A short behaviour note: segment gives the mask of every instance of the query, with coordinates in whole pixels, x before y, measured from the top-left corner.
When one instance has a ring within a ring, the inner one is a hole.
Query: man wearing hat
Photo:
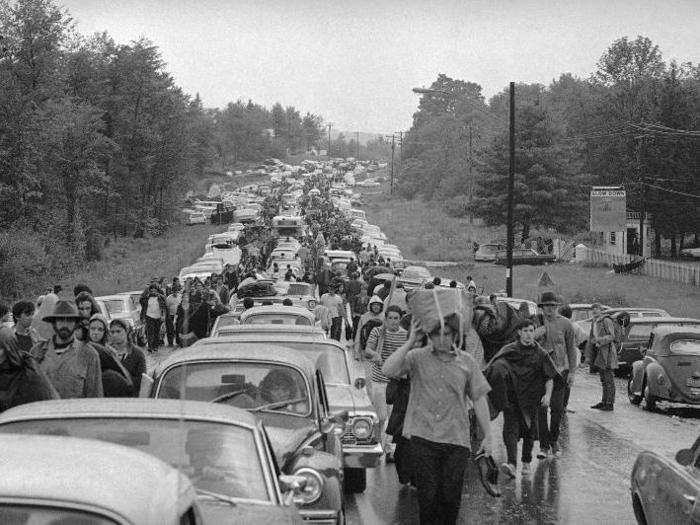
[[[541,406],[539,414],[539,429],[540,451],[537,457],[546,458],[550,453],[556,457],[559,453],[559,447],[558,443],[560,423],[565,410],[565,404],[578,364],[578,359],[575,342],[575,334],[571,321],[559,314],[558,309],[561,303],[553,292],[542,292],[538,305],[543,311],[543,325],[536,330],[536,336],[538,341],[551,358],[559,375],[554,378],[554,383],[549,407]],[[548,412],[552,413],[548,421]]]
[[[100,360],[97,351],[87,343],[75,339],[74,333],[80,322],[81,318],[74,302],[60,299],[56,304],[52,313],[44,317],[44,321],[52,325],[54,334],[49,340],[39,342],[32,348],[31,353],[38,363],[62,398],[103,397],[103,390]]]

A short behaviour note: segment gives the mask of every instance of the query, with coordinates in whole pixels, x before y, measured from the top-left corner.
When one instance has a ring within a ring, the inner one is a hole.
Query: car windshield
[[[189,477],[196,488],[236,498],[270,501],[271,497],[264,480],[264,473],[252,430],[238,425],[184,420],[106,417],[88,418],[63,418],[13,422],[2,425],[0,431],[6,433],[58,435],[100,440],[134,448],[154,456],[180,470]]]
[[[700,339],[677,339],[671,343],[669,347],[670,351],[674,354],[693,355],[700,356]]]
[[[238,318],[233,316],[228,315],[224,315],[217,318],[216,325],[217,330],[224,327],[227,327],[239,324]]]
[[[101,301],[104,303],[106,309],[110,315],[125,312],[125,301],[121,299],[111,299],[109,300],[105,300]]]
[[[192,363],[181,364],[167,371],[161,379],[157,394],[157,398],[223,402],[244,409],[259,409],[305,416],[310,414],[310,396],[303,376],[294,368],[273,363],[258,363],[227,361],[220,362]]]
[[[4,503],[0,505],[0,523],[7,525],[25,525],[36,524],[41,525],[66,524],[89,525],[117,525],[114,521],[105,517],[97,515],[93,513],[80,510],[36,505],[37,504],[27,505]]]

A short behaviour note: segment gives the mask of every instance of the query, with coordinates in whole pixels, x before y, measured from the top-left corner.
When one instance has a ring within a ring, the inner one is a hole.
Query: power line
[[[659,186],[645,182],[641,182],[639,183],[653,188],[658,190],[693,198],[700,199],[700,195],[696,195],[688,193],[670,189]]]

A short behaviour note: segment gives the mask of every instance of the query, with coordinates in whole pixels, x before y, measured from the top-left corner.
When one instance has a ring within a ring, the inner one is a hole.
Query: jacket
[[[10,331],[3,331],[0,335],[0,346],[5,356],[4,360],[0,365],[0,412],[25,403],[59,398],[58,394],[47,377],[30,354],[21,351]]]
[[[586,347],[585,354],[588,362],[592,364],[594,368],[603,369],[618,369],[618,360],[617,349],[614,342],[614,322],[609,316],[602,316],[592,320],[590,333]],[[594,346],[592,340],[596,336],[597,346]]]
[[[75,339],[68,348],[60,354],[56,353],[53,337],[48,341],[41,341],[31,349],[31,353],[49,379],[61,398],[103,397],[103,389],[100,360],[98,353],[93,347]]]

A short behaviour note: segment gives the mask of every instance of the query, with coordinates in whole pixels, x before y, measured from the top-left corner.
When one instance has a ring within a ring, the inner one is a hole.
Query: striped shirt
[[[366,344],[366,350],[376,351],[380,350],[381,362],[372,362],[371,377],[371,381],[388,383],[389,379],[382,373],[381,368],[386,360],[392,353],[406,342],[409,333],[404,329],[400,327],[397,331],[392,332],[383,327],[376,327],[371,331]],[[380,349],[377,348],[381,337],[383,332],[383,343]]]

